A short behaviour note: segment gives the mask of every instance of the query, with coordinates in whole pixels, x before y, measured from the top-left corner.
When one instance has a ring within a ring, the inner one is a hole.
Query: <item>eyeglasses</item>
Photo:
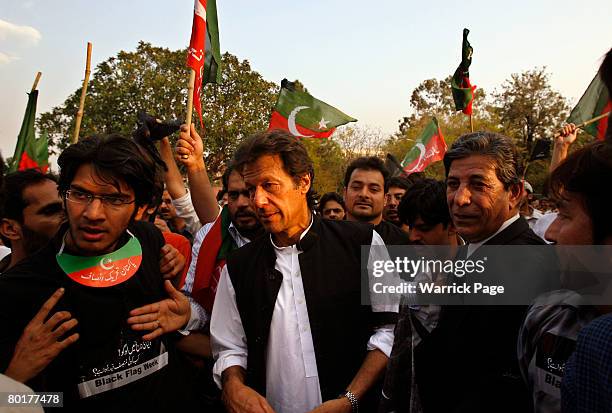
[[[124,205],[130,204],[135,202],[135,200],[129,200],[124,197],[116,196],[95,195],[90,193],[73,189],[64,191],[64,195],[65,199],[71,202],[82,204],[89,204],[95,199],[99,199],[104,206],[116,207],[120,207]]]

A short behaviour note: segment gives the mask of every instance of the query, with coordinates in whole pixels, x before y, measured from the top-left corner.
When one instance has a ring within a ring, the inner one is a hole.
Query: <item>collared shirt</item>
[[[185,282],[181,290],[189,299],[191,307],[191,314],[190,319],[185,329],[180,332],[184,334],[189,330],[195,330],[203,328],[210,316],[191,296],[194,282],[198,257],[203,241],[216,221],[205,224],[197,233],[194,239],[192,250],[192,258],[185,280]],[[239,248],[251,241],[249,239],[241,235],[232,222],[227,229]],[[219,214],[216,220],[220,219],[221,209],[219,209]]]
[[[304,413],[320,405],[322,401],[314,348],[298,257],[301,252],[296,246],[278,247],[273,243],[276,259],[275,268],[282,273],[283,279],[274,308],[271,323],[266,362],[266,399],[277,413]],[[221,389],[221,376],[223,371],[232,366],[237,365],[247,369],[247,342],[239,312],[237,308],[235,292],[226,267],[221,274],[211,321],[211,344],[215,362],[213,374],[216,383]],[[367,346],[368,350],[378,349],[389,357],[393,341],[393,325],[387,325],[380,328],[371,336]],[[371,245],[385,245],[379,235],[374,230]],[[300,236],[304,237],[311,226]]]
[[[471,256],[478,248],[497,235],[521,217],[518,212],[517,214],[505,221],[496,232],[487,238],[483,240],[478,242],[470,243],[468,245],[467,257]]]

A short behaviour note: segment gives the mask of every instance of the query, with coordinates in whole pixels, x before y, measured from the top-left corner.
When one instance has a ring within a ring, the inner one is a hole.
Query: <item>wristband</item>
[[[340,395],[339,398],[346,397],[349,401],[351,405],[351,411],[354,413],[358,413],[359,409],[359,403],[357,398],[354,393],[353,394],[350,390],[346,390],[346,392]]]

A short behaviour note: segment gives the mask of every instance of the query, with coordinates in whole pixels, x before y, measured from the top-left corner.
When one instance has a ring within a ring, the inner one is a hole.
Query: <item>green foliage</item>
[[[499,91],[495,91],[490,98],[481,87],[476,90],[473,106],[473,122],[475,131],[483,130],[501,133],[513,138],[524,158],[528,158],[533,140],[538,138],[551,137],[558,129],[567,116],[569,107],[565,98],[551,88],[548,74],[544,68],[538,68],[518,74],[513,74],[502,85]],[[413,145],[433,115],[437,117],[445,140],[449,148],[460,135],[470,132],[470,121],[468,116],[454,110],[449,76],[445,80],[431,79],[425,80],[414,89],[411,96],[411,113],[399,121],[399,131],[387,141],[382,151],[393,154],[400,162]],[[537,191],[542,191],[548,172],[548,160],[531,163],[527,172],[527,178]],[[436,162],[425,169],[425,175],[444,180],[444,170],[442,162]]]
[[[535,139],[540,138],[551,137],[567,117],[569,113],[569,109],[566,99],[557,92],[552,89],[549,83],[549,75],[544,67],[529,70],[519,74],[514,74],[502,84],[501,90],[494,94],[494,105],[493,110],[497,113],[509,136],[513,136],[522,147],[530,149]]]
[[[340,192],[342,188],[342,180],[346,166],[345,158],[340,146],[336,141],[329,139],[314,139],[306,138],[301,140],[306,148],[314,164],[315,173],[314,188],[319,195],[331,191]]]
[[[81,137],[97,134],[118,133],[128,135],[135,129],[136,114],[140,109],[164,119],[184,119],[187,96],[187,86],[189,70],[186,66],[186,49],[173,51],[141,42],[133,53],[122,51],[97,66],[89,83],[85,104],[85,111],[81,126]],[[202,134],[205,144],[207,164],[212,175],[218,174],[239,143],[245,136],[265,129],[278,89],[276,85],[263,79],[260,74],[252,70],[248,61],[242,61],[227,52],[223,58],[222,85],[207,84],[203,89],[202,102],[205,130]],[[39,116],[38,124],[39,130],[46,130],[50,136],[49,146],[54,154],[61,152],[70,142],[81,92],[80,87],[61,105]],[[198,117],[194,110],[194,124],[199,128]]]

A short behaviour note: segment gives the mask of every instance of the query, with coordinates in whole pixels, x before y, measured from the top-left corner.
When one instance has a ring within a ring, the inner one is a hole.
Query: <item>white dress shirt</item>
[[[195,276],[198,257],[203,241],[216,221],[220,219],[221,207],[219,213],[215,221],[206,224],[195,234],[192,250],[192,258],[185,280],[185,282],[181,290],[189,299],[191,308],[191,312],[190,319],[186,327],[179,331],[186,336],[189,330],[197,330],[203,328],[210,316],[199,304],[192,299],[192,293]],[[251,241],[249,239],[241,235],[232,222],[227,229],[239,248]]]
[[[467,257],[470,257],[478,248],[497,235],[513,223],[520,218],[520,214],[518,212],[517,214],[505,221],[495,233],[482,241],[473,243],[469,243],[468,246]]]
[[[272,242],[276,256],[275,268],[282,273],[283,279],[276,301],[271,321],[266,360],[266,399],[276,413],[303,413],[313,409],[322,403],[316,360],[298,257],[301,252],[295,245],[280,248]],[[221,389],[221,376],[223,371],[229,367],[237,365],[247,369],[247,343],[239,312],[237,308],[234,289],[226,267],[223,270],[217,291],[210,327],[212,352],[216,361],[212,371],[216,383]],[[386,325],[376,330],[367,345],[368,350],[378,349],[389,357],[393,342],[393,325]],[[371,245],[385,245],[379,235],[374,231]],[[310,227],[302,233],[301,238],[309,231]]]

